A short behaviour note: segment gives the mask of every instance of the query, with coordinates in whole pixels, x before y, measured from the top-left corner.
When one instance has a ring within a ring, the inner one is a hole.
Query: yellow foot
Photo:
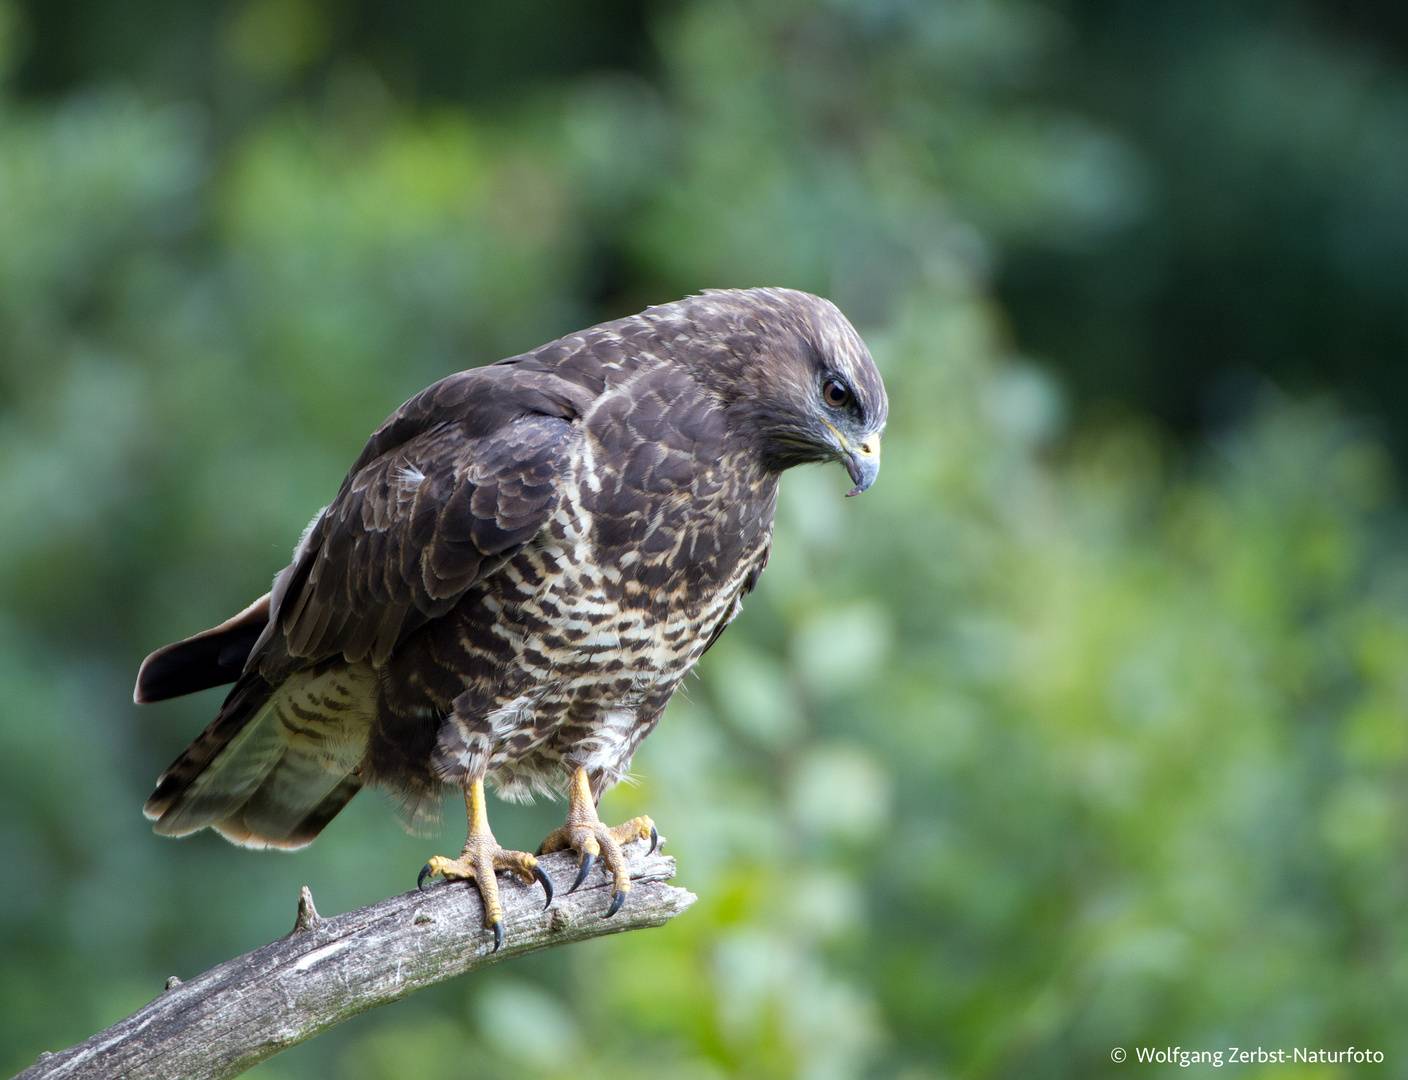
[[[433,856],[418,874],[418,887],[423,891],[428,880],[438,875],[448,880],[473,880],[481,895],[485,913],[485,926],[493,931],[495,940],[494,951],[498,951],[504,939],[503,917],[496,872],[503,871],[515,874],[528,884],[538,881],[546,893],[545,909],[552,903],[553,888],[550,880],[538,865],[535,857],[525,852],[503,849],[490,832],[483,811],[482,782],[476,782],[467,790],[466,799],[470,814],[471,829],[460,858],[454,860],[444,856]]]
[[[525,852],[501,849],[491,836],[486,839],[471,838],[459,860],[441,856],[432,857],[418,875],[418,887],[424,890],[428,880],[438,875],[448,880],[473,880],[480,891],[485,911],[485,925],[495,933],[495,952],[503,942],[503,911],[500,901],[496,871],[507,871],[515,874],[528,884],[538,881],[546,893],[545,908],[551,904],[553,896],[552,882],[538,866],[535,857]]]
[[[599,855],[613,879],[614,889],[612,900],[604,917],[610,918],[620,909],[631,887],[622,849],[627,844],[639,839],[649,839],[652,853],[658,844],[658,831],[648,816],[637,817],[619,826],[608,827],[599,820],[590,792],[590,787],[585,770],[579,769],[574,775],[569,792],[569,808],[567,824],[553,831],[544,841],[536,854],[541,855],[569,849],[579,852],[579,872],[569,892],[575,891],[586,880]]]

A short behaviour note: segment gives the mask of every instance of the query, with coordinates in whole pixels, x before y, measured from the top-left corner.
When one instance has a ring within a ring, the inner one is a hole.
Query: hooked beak
[[[868,489],[874,482],[878,474],[880,463],[880,439],[878,435],[872,435],[857,447],[847,446],[843,460],[850,475],[856,486],[847,493],[847,497],[858,495]]]

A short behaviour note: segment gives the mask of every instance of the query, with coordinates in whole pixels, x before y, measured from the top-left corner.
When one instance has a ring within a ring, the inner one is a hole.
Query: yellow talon
[[[603,825],[597,814],[586,770],[579,767],[574,773],[569,791],[569,806],[566,824],[550,833],[539,848],[538,855],[569,849],[577,851],[581,856],[578,876],[569,892],[574,891],[587,879],[599,855],[613,881],[613,896],[605,917],[613,916],[619,909],[631,887],[623,851],[623,846],[637,839],[649,839],[653,852],[658,836],[650,817],[640,816],[614,828]]]
[[[490,830],[485,809],[482,779],[475,779],[466,789],[465,794],[469,823],[469,832],[460,858],[454,860],[444,856],[432,856],[418,875],[418,886],[423,890],[429,878],[440,876],[447,880],[473,880],[480,893],[485,912],[485,926],[495,932],[495,952],[503,940],[503,910],[500,900],[496,871],[503,870],[516,874],[527,883],[538,881],[543,887],[550,905],[553,893],[551,883],[530,853],[501,849]]]

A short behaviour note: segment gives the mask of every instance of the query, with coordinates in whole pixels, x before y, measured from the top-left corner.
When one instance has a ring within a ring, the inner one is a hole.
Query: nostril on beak
[[[873,455],[875,451],[873,444],[867,441],[861,444],[860,449],[863,454],[868,456]]]

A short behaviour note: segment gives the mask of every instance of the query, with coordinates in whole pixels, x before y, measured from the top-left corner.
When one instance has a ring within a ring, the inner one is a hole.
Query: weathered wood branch
[[[483,911],[477,890],[470,883],[438,883],[423,893],[412,891],[330,919],[319,918],[306,886],[300,896],[296,926],[288,936],[186,981],[169,980],[165,992],[127,1019],[67,1050],[46,1054],[14,1080],[215,1080],[238,1075],[265,1059],[356,1014],[466,972],[533,951],[633,929],[662,925],[693,903],[692,893],[666,884],[675,872],[674,860],[637,842],[626,850],[633,887],[623,908],[611,919],[602,918],[612,895],[609,880],[597,869],[576,893],[566,893],[576,874],[576,855],[566,852],[542,857],[540,863],[553,882],[557,898],[544,910],[542,889],[500,877],[507,939],[498,953],[493,953],[493,936],[483,927]]]

